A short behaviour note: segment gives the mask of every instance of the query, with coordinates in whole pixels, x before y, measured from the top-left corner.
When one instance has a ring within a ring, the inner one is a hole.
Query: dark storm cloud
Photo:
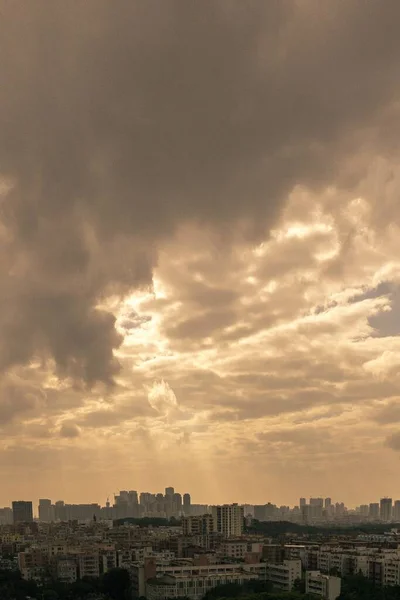
[[[12,181],[15,187],[1,202],[1,219],[7,230],[1,233],[0,284],[0,369],[27,362],[34,355],[53,358],[59,374],[88,382],[111,381],[118,368],[111,351],[122,341],[115,331],[113,316],[97,308],[99,301],[111,293],[123,294],[133,287],[150,284],[159,241],[172,234],[178,223],[195,220],[230,232],[237,220],[244,218],[261,230],[272,223],[279,213],[285,195],[297,182],[317,188],[327,183],[355,184],[360,173],[350,172],[346,160],[362,140],[364,128],[382,144],[380,114],[388,130],[388,110],[398,98],[398,76],[400,4],[396,0],[360,2],[217,1],[138,2],[134,0],[69,2],[62,0],[4,1],[0,1],[0,174]]]

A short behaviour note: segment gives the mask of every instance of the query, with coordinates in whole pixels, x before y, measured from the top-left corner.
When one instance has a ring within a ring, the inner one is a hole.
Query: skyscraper
[[[191,511],[191,497],[189,493],[185,493],[183,496],[183,508],[184,514],[185,516],[189,516]]]
[[[381,520],[386,522],[391,521],[392,517],[392,498],[389,498],[385,497],[380,500],[380,518]]]
[[[43,522],[50,522],[53,520],[52,517],[52,504],[50,499],[40,499],[39,501],[38,512],[39,520]]]
[[[165,496],[168,497],[173,497],[175,491],[173,487],[168,487],[166,488],[165,489]]]
[[[301,499],[300,497],[299,505],[300,509],[304,506],[306,505],[306,498],[302,497]]]
[[[369,518],[373,520],[375,520],[379,519],[379,512],[380,508],[379,503],[370,503],[369,506]]]
[[[13,520],[14,524],[19,523],[29,522],[33,522],[33,507],[31,501],[13,501],[12,504],[13,516]]]

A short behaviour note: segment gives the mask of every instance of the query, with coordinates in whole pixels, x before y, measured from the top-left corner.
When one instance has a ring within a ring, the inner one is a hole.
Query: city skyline
[[[305,505],[310,506],[320,506],[325,509],[329,506],[340,505],[351,511],[373,506],[379,507],[382,503],[390,502],[391,511],[396,505],[400,512],[400,497],[379,495],[369,500],[364,498],[362,501],[354,505],[349,505],[341,498],[329,496],[301,496],[297,498],[297,502],[291,503],[275,503],[272,498],[265,499],[261,502],[231,500],[226,502],[221,503],[209,501],[198,502],[189,491],[183,492],[178,490],[172,486],[167,486],[164,491],[134,490],[120,490],[112,495],[107,497],[104,501],[93,499],[84,501],[80,500],[71,500],[57,496],[50,498],[44,494],[39,499],[20,498],[11,500],[8,504],[3,502],[3,507],[11,506],[13,502],[28,502],[32,503],[34,513],[37,517],[38,507],[41,502],[56,504],[61,502],[71,506],[82,505],[115,506],[121,500],[131,503],[133,494],[136,498],[132,502],[139,505],[147,502],[149,496],[154,498],[162,496],[167,499],[170,493],[171,499],[178,496],[181,508],[186,504],[202,507],[210,507],[220,505],[234,505],[254,507],[259,506],[272,505],[277,507],[300,508]],[[126,495],[125,499],[122,495]]]
[[[300,494],[340,497],[349,507],[374,499],[375,490],[399,499],[400,413],[400,153],[399,0],[323,0],[169,0],[83,0],[76,2],[44,0],[0,0],[0,172],[0,506],[19,498],[63,498],[71,502],[101,502],[125,486],[154,490],[173,481],[176,489],[188,489],[197,503],[264,502],[295,505]]]

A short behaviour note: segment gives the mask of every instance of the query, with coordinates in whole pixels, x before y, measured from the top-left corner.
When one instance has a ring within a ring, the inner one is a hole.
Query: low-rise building
[[[341,578],[324,574],[318,571],[307,571],[305,579],[306,587],[306,593],[314,594],[326,600],[336,600],[341,592]]]
[[[302,570],[301,560],[284,560],[282,564],[266,564],[266,579],[272,584],[274,588],[284,591],[291,591],[296,580],[301,578]]]
[[[199,574],[183,575],[164,575],[148,580],[146,587],[146,596],[147,600],[165,600],[182,597],[192,600],[201,600],[207,592],[220,585],[231,583],[242,585],[247,581],[255,578],[251,574],[241,570],[225,573],[216,573],[208,575]]]

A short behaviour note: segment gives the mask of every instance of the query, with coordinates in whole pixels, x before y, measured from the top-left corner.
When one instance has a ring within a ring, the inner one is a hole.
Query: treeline
[[[263,534],[273,537],[278,537],[285,534],[310,535],[347,535],[370,534],[382,534],[389,529],[394,528],[400,529],[400,524],[388,524],[378,523],[380,524],[365,523],[349,526],[331,525],[327,526],[303,525],[286,521],[263,521],[253,520],[251,524],[247,525],[245,529],[247,533],[254,533]]]
[[[117,519],[113,521],[113,526],[116,527],[121,526],[126,524],[137,525],[141,527],[146,527],[153,526],[151,527],[172,526],[179,526],[181,523],[181,521],[173,517],[169,519],[165,518],[151,517],[138,518],[130,517],[125,518]]]
[[[27,597],[39,600],[91,600],[92,598],[108,600],[130,600],[132,596],[130,586],[130,580],[128,570],[116,568],[109,571],[99,578],[86,578],[77,581],[71,584],[66,584],[56,581],[47,581],[39,584],[34,581],[25,581],[21,576],[20,571],[0,571],[0,600],[26,600]]]
[[[374,582],[361,575],[344,577],[342,580],[342,589],[341,594],[338,600],[400,600],[400,586],[382,586],[374,584]]]

